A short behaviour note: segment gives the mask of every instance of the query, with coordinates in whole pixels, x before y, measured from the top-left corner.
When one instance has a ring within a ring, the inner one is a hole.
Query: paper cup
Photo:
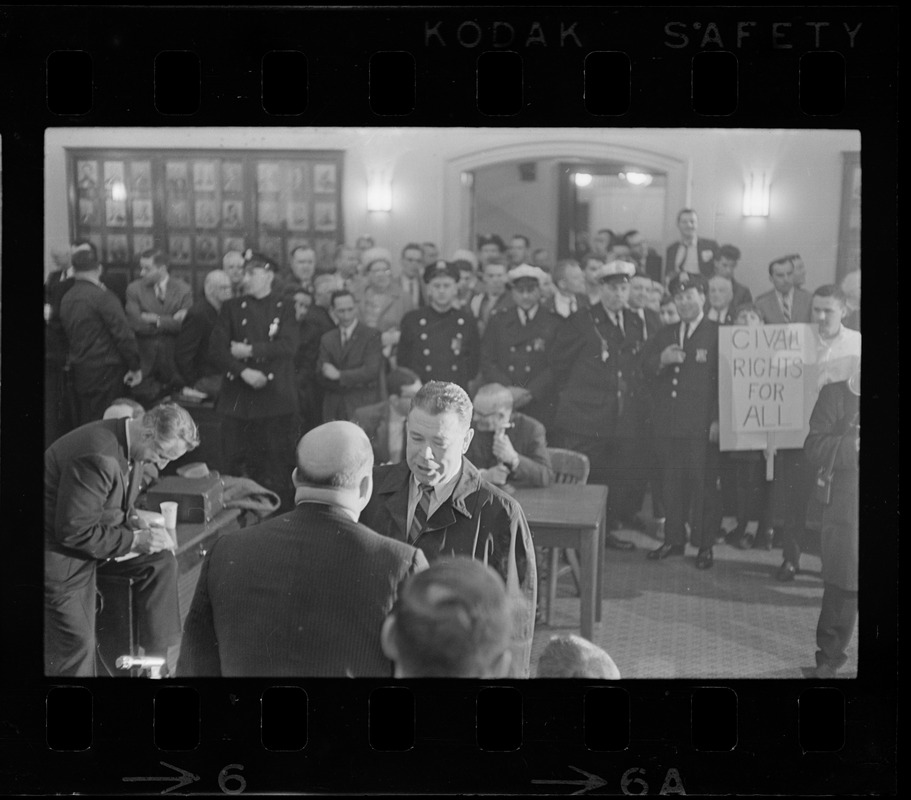
[[[165,521],[165,528],[169,530],[176,530],[178,503],[176,502],[170,501],[160,503],[160,509]]]

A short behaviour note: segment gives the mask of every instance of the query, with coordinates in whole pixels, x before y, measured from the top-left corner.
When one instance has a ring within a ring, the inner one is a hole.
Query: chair
[[[587,482],[590,471],[590,460],[585,454],[567,449],[548,447],[547,451],[550,459],[554,477],[554,483],[570,484]],[[547,581],[547,594],[545,608],[545,623],[551,625],[551,610],[555,602],[558,578],[562,572],[559,567],[560,548],[550,548]],[[580,584],[580,569],[576,550],[566,549],[565,554],[578,591]]]

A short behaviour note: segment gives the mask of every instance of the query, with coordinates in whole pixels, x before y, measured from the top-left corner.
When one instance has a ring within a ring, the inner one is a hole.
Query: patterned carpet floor
[[[823,591],[818,554],[803,553],[800,572],[792,583],[781,583],[774,578],[781,561],[781,549],[744,551],[725,544],[714,546],[715,567],[704,571],[694,568],[695,548],[687,547],[687,555],[656,562],[646,560],[645,553],[661,543],[645,533],[621,531],[618,536],[636,543],[636,551],[605,551],[602,621],[594,626],[594,642],[610,654],[624,678],[800,678],[815,667],[815,632]],[[532,653],[532,676],[542,649],[554,634],[579,633],[580,607],[572,576],[567,570],[560,578],[550,626],[540,621],[536,627]],[[838,672],[839,679],[857,676],[857,631],[844,668]]]

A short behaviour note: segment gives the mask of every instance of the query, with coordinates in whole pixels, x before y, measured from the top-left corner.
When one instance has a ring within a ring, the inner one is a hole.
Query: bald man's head
[[[232,284],[230,276],[223,270],[212,270],[206,275],[204,283],[204,294],[206,298],[216,309],[220,309],[221,304],[232,296]]]
[[[370,441],[362,429],[353,423],[344,421],[333,421],[319,426],[308,432],[300,441],[297,448],[297,464],[295,483],[300,486],[354,490],[358,490],[364,478],[370,478],[374,459]]]
[[[480,431],[494,431],[506,427],[509,423],[513,409],[514,401],[513,396],[509,389],[498,383],[483,385],[477,392],[473,402],[473,427]]]

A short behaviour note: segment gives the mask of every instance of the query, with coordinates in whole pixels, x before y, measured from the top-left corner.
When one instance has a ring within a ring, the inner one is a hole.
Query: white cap
[[[518,280],[524,278],[528,278],[536,280],[539,284],[543,284],[547,277],[545,272],[539,268],[524,263],[508,271],[507,276],[509,283],[513,283]]]
[[[599,280],[616,277],[621,277],[627,280],[635,274],[636,270],[635,265],[629,262],[620,260],[615,260],[603,265],[599,272]]]

